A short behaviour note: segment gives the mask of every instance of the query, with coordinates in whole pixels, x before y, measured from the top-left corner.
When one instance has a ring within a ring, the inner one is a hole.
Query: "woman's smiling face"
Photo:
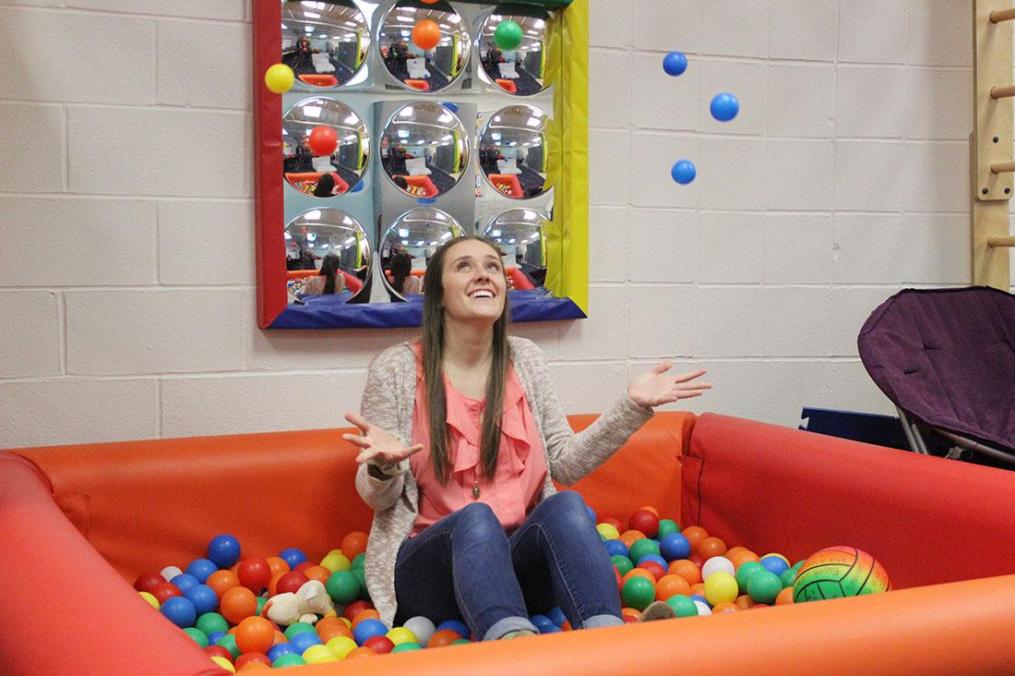
[[[482,241],[470,239],[455,244],[448,250],[444,261],[442,279],[444,312],[452,319],[461,321],[486,320],[493,324],[501,315],[505,308],[506,280],[501,258],[492,246]]]

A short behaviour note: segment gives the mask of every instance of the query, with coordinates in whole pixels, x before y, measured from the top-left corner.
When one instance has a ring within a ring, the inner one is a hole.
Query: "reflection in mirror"
[[[441,244],[464,233],[457,221],[442,210],[429,207],[419,207],[402,214],[390,225],[381,241],[380,258],[384,281],[393,300],[404,300],[422,295],[423,279],[429,260]]]
[[[546,164],[548,152],[546,145],[546,130],[547,118],[541,109],[528,105],[513,105],[501,109],[492,114],[482,130],[479,145],[480,165],[489,183],[503,195],[517,199],[535,197],[546,191]]]
[[[489,80],[511,95],[528,96],[541,92],[547,85],[545,80],[547,41],[547,25],[550,15],[542,9],[521,5],[502,4],[496,7],[493,12],[483,23],[479,30],[478,51],[483,70]],[[494,35],[499,24],[505,20],[515,21],[522,29],[520,45],[512,49],[503,49],[497,45]]]
[[[417,0],[400,0],[385,15],[379,27],[378,46],[385,65],[390,74],[408,89],[426,92],[438,91],[447,87],[463,73],[469,60],[471,41],[464,22],[456,10],[444,0],[428,3]],[[433,22],[423,25],[433,29],[435,24],[440,34],[423,35],[423,46],[417,45],[413,38],[413,29],[422,21]],[[431,47],[426,41],[426,37],[435,42]]]
[[[366,301],[365,282],[370,279],[371,253],[366,233],[360,223],[346,213],[333,209],[323,208],[303,212],[286,225],[284,232],[289,298],[290,303],[310,303],[337,304]]]
[[[482,232],[482,237],[496,245],[501,251],[507,276],[513,289],[525,289],[544,286],[546,275],[546,262],[545,229],[548,220],[545,215],[535,210],[522,208],[506,211],[491,219]]]
[[[283,168],[286,180],[297,190],[318,197],[326,198],[343,194],[355,188],[364,173],[369,155],[369,140],[365,124],[353,110],[343,103],[327,97],[313,97],[298,102],[283,117],[282,141],[284,157]],[[310,135],[319,127],[334,134],[337,143],[330,154],[316,155]]]
[[[364,63],[370,44],[370,31],[366,18],[351,0],[334,0],[330,2],[311,2],[296,0],[282,0],[282,62],[291,67],[301,82],[316,87],[332,87],[349,83]]]
[[[402,191],[415,198],[430,198],[447,192],[457,184],[469,162],[469,144],[467,131],[457,116],[439,102],[423,101],[403,106],[395,111],[383,129],[380,145],[381,162],[385,172]]]

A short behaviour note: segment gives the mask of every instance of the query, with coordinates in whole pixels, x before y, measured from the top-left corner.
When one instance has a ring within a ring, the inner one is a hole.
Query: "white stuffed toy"
[[[333,611],[334,607],[331,599],[327,592],[324,584],[317,580],[310,580],[302,585],[296,593],[290,592],[275,595],[268,600],[262,611],[262,615],[281,626],[288,626],[297,622],[316,623],[318,617]]]

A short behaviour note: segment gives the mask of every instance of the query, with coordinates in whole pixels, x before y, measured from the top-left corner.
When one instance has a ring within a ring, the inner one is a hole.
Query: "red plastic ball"
[[[237,576],[241,585],[258,594],[268,587],[272,575],[272,571],[269,564],[265,559],[256,557],[248,557],[239,562],[237,570]]]
[[[647,510],[637,510],[630,518],[628,527],[632,530],[637,530],[643,532],[648,538],[653,538],[658,534],[659,522],[658,516]]]
[[[706,559],[697,553],[693,553],[687,558],[691,561],[700,569],[701,569]]]
[[[441,37],[440,28],[437,23],[429,19],[423,19],[416,23],[412,32],[412,40],[415,45],[424,51],[432,49],[437,46]]]
[[[271,666],[271,661],[265,654],[256,652],[249,652],[239,655],[234,664],[238,672],[245,666],[250,663],[259,663],[269,667]]]
[[[372,604],[364,600],[358,600],[346,605],[343,615],[351,622],[358,614],[364,610],[373,608]]]
[[[366,640],[363,645],[370,648],[377,654],[383,654],[390,653],[394,647],[394,643],[390,639],[385,636],[375,636]]]
[[[644,561],[637,567],[649,571],[654,576],[657,581],[667,574],[669,572],[661,565],[655,561]]]
[[[208,657],[216,656],[225,658],[231,663],[233,659],[232,654],[224,647],[217,645],[210,645],[203,648],[204,652],[210,656]]]
[[[166,582],[166,581],[160,573],[154,572],[147,572],[142,574],[132,583],[136,591],[143,591],[151,593],[154,588],[159,585]]]
[[[299,590],[302,585],[309,581],[306,575],[296,571],[292,571],[283,575],[278,581],[276,587],[276,592],[280,594],[290,592],[295,592]]]
[[[616,565],[614,565],[613,568],[618,589],[622,589],[623,585],[623,578],[620,573]]]
[[[312,152],[317,156],[329,156],[334,153],[337,146],[337,135],[335,131],[331,126],[320,125],[315,127],[311,132],[308,140],[308,144]]]
[[[150,591],[162,605],[169,598],[182,595],[180,591],[174,584],[167,582],[161,582]]]
[[[343,554],[351,561],[358,555],[366,550],[368,539],[368,535],[361,531],[352,531],[345,536],[342,541],[340,547]]]
[[[297,572],[305,574],[306,569],[313,567],[315,564],[311,561],[307,560],[307,561],[302,562],[296,566],[293,570]]]
[[[618,532],[623,532],[626,530],[620,520],[613,517],[605,517],[600,519],[600,523],[604,523],[609,524],[616,528]]]

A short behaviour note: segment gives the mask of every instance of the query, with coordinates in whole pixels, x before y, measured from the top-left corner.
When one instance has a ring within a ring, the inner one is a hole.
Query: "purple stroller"
[[[947,457],[959,457],[964,449],[1015,465],[1015,296],[993,288],[973,287],[960,289],[902,290],[874,310],[857,337],[860,357],[871,378],[896,406],[909,443],[914,452],[928,454],[921,428],[929,428],[954,444]]]

